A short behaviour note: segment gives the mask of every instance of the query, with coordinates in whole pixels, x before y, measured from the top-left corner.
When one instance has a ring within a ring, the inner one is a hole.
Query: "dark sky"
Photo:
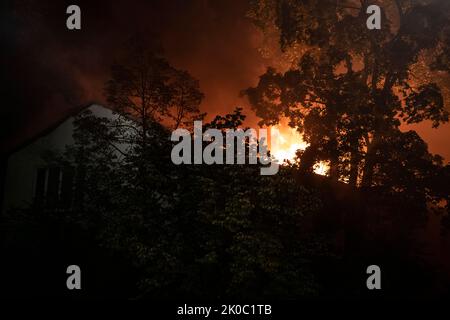
[[[244,98],[239,97],[239,91],[257,83],[259,77],[272,62],[261,57],[257,50],[262,38],[258,30],[244,18],[247,1],[214,0],[116,1],[22,1],[3,2],[1,15],[3,48],[1,55],[4,62],[4,102],[1,106],[2,136],[0,147],[5,150],[32,136],[67,115],[71,109],[92,102],[104,102],[102,94],[103,82],[108,79],[109,68],[117,51],[130,36],[138,32],[149,37],[149,42],[158,37],[162,42],[166,56],[172,65],[188,71],[200,81],[201,90],[206,94],[201,109],[212,115],[230,112],[238,105],[244,107],[249,118],[249,125],[255,125],[256,119]],[[419,126],[419,132],[430,145],[431,152],[439,153],[450,160],[450,124],[434,131],[429,124]],[[82,29],[78,31],[66,30],[66,7],[75,3],[81,7]]]
[[[72,108],[94,101],[103,103],[102,89],[116,52],[130,36],[136,33],[161,40],[167,57],[171,64],[178,68],[187,70],[200,81],[201,90],[206,94],[201,108],[211,114],[229,112],[246,101],[239,97],[239,91],[257,83],[258,75],[263,73],[268,63],[262,59],[256,49],[260,37],[256,29],[245,19],[246,1],[231,1],[178,0],[174,1],[63,1],[14,1],[7,5],[3,13],[4,37],[7,44],[6,59],[8,106],[3,104],[1,113],[4,125],[1,131],[10,146],[23,138],[34,134],[65,115]],[[75,3],[81,7],[82,28],[79,32],[66,30],[66,6]]]

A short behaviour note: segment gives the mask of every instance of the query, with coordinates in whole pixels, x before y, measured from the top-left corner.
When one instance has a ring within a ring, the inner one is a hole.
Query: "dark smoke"
[[[3,21],[7,32],[3,35],[8,59],[6,74],[8,86],[8,103],[2,105],[1,114],[4,124],[2,129],[3,147],[9,148],[61,118],[74,108],[94,101],[104,103],[103,84],[108,77],[109,67],[127,39],[137,33],[146,36],[153,42],[155,37],[162,41],[166,57],[175,67],[187,70],[200,81],[201,88],[206,97],[202,104],[202,109],[212,115],[231,111],[238,105],[245,104],[245,100],[239,97],[240,90],[254,84],[265,69],[265,62],[256,51],[258,32],[245,18],[246,1],[205,1],[201,0],[187,1],[180,0],[168,1],[83,1],[77,1],[82,13],[82,28],[79,32],[66,30],[66,9],[73,1],[22,1],[7,3]]]
[[[247,125],[256,125],[257,121],[244,98],[238,96],[240,91],[257,83],[259,77],[271,63],[261,57],[257,49],[261,42],[261,34],[245,17],[248,0],[177,0],[143,1],[117,0],[79,1],[20,0],[4,2],[1,15],[2,59],[4,63],[1,114],[2,123],[1,128],[0,151],[7,151],[61,119],[74,109],[92,102],[104,103],[103,84],[108,78],[110,65],[129,37],[137,33],[148,37],[149,41],[161,40],[167,58],[175,67],[187,70],[200,81],[201,88],[205,95],[201,108],[211,116],[230,112],[237,106],[243,106],[248,117]],[[449,159],[450,124],[434,131],[427,125],[419,125],[418,131],[430,145],[431,151],[439,153]],[[78,31],[66,30],[66,6],[77,3],[82,10],[82,29]]]

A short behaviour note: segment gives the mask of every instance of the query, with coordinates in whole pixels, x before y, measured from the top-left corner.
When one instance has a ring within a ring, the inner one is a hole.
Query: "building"
[[[73,121],[76,115],[88,108],[95,116],[113,119],[117,117],[111,110],[97,104],[90,104],[92,105],[77,109],[74,113],[70,114],[59,122],[38,135],[29,140],[9,153],[5,159],[6,167],[4,174],[4,183],[3,188],[4,192],[2,212],[15,208],[25,208],[43,199],[52,199],[52,201],[62,200],[69,195],[72,184],[72,174],[55,166],[49,166],[42,156],[48,150],[57,151],[63,151],[66,146],[74,143],[73,137],[74,127]]]

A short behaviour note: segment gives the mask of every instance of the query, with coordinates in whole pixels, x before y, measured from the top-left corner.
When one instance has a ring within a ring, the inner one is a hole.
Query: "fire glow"
[[[304,150],[308,147],[308,143],[304,141],[302,135],[294,128],[292,128],[287,125],[281,123],[278,125],[270,127],[271,132],[270,137],[271,137],[270,146],[271,153],[279,162],[281,164],[286,160],[290,161],[294,161],[296,154],[297,150]],[[313,169],[316,174],[323,175],[327,175],[329,168],[329,164],[325,161],[320,161],[314,165]]]

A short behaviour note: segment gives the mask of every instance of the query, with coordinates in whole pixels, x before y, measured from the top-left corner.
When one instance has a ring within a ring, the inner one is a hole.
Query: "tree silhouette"
[[[56,219],[65,219],[93,233],[103,247],[127,259],[135,269],[140,296],[153,298],[196,297],[222,298],[227,297],[291,297],[315,294],[317,288],[309,259],[312,251],[317,254],[323,250],[309,237],[307,220],[320,210],[321,202],[316,193],[297,183],[289,171],[280,172],[275,176],[260,176],[259,166],[249,165],[221,166],[175,166],[169,159],[171,144],[169,131],[155,125],[148,125],[152,142],[144,153],[133,147],[116,150],[120,145],[116,137],[123,135],[123,127],[117,126],[114,120],[97,117],[87,110],[75,118],[74,144],[67,147],[54,161],[75,171],[74,200],[66,215],[55,214]],[[217,117],[205,126],[222,130],[237,129],[246,117],[238,107],[233,113]],[[147,175],[142,178],[140,167],[145,162]]]
[[[201,117],[199,108],[203,95],[199,88],[199,83],[187,72],[173,68],[162,55],[161,50],[157,46],[146,43],[137,35],[129,40],[124,54],[120,58],[111,68],[111,79],[106,82],[105,93],[109,106],[122,115],[133,118],[133,122],[138,124],[142,141],[146,140],[150,122],[172,119],[174,123],[172,125],[176,128],[197,117]]]
[[[199,89],[199,82],[190,76],[189,72],[183,71],[175,71],[170,83],[171,97],[168,115],[174,122],[173,127],[176,129],[181,126],[188,127],[188,128],[192,127],[193,121],[203,119],[205,114],[200,114],[199,106],[204,96]]]
[[[387,142],[402,134],[399,129],[402,121],[409,124],[431,119],[434,128],[449,120],[449,113],[445,110],[440,87],[431,81],[418,85],[411,75],[417,62],[426,54],[434,62],[435,67],[444,70],[446,61],[444,48],[448,45],[449,26],[448,3],[440,1],[428,1],[420,4],[407,1],[383,1],[384,7],[382,30],[368,30],[366,25],[368,1],[326,2],[320,1],[262,1],[253,1],[248,16],[267,33],[269,28],[275,28],[279,33],[280,49],[287,51],[300,46],[302,50],[294,56],[292,67],[284,73],[270,68],[261,77],[258,85],[245,91],[253,108],[263,124],[270,125],[278,123],[281,117],[289,117],[291,126],[304,133],[304,138],[310,145],[304,153],[301,161],[306,171],[318,160],[330,160],[330,176],[334,179],[348,180],[351,185],[373,186],[378,183],[374,180],[375,171],[380,171],[379,156]],[[390,20],[387,18],[396,12],[400,18]]]
[[[165,127],[159,123],[163,122],[168,127],[176,128],[181,125],[186,126],[188,122],[205,116],[199,112],[199,108],[203,95],[200,90],[198,81],[190,76],[188,72],[176,69],[165,59],[159,46],[152,42],[145,42],[143,37],[138,34],[128,40],[123,52],[116,63],[111,67],[111,79],[106,82],[104,92],[110,108],[116,111],[119,117],[111,126],[115,127],[118,141],[127,143],[132,150],[126,153],[124,160],[131,166],[139,168],[136,182],[143,188],[152,189],[149,177],[158,163],[164,166],[168,165],[162,159],[170,161],[167,157],[158,157],[159,154],[171,154],[157,148],[163,148],[167,145],[161,140],[166,131]],[[153,158],[154,162],[148,162],[148,158]]]

